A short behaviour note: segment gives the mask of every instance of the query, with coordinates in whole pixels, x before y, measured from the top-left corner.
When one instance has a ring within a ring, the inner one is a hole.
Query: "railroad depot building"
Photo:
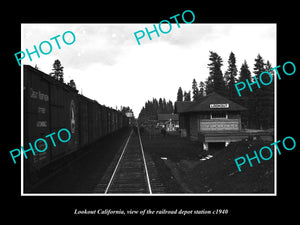
[[[220,95],[214,92],[202,98],[197,102],[191,102],[181,101],[175,103],[175,111],[179,116],[179,126],[181,133],[181,137],[187,137],[192,140],[196,140],[202,142],[204,150],[208,150],[209,145],[212,143],[219,143],[226,146],[231,142],[241,141],[243,139],[248,137],[247,133],[242,131],[241,120],[241,112],[248,109]]]

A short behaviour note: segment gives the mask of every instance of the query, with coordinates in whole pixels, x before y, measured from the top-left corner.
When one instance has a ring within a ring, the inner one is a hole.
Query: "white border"
[[[62,193],[24,193],[24,179],[23,172],[24,160],[23,153],[21,150],[21,192],[21,196],[150,196],[148,197],[155,196],[277,196],[277,154],[275,154],[274,161],[274,193],[214,193],[201,193],[197,194],[191,193],[177,194],[173,193],[159,194],[111,194],[92,193],[88,194],[82,193],[72,193],[70,194],[66,193],[60,194]],[[24,107],[23,105],[24,101],[23,86],[24,88],[23,69],[23,63],[21,60],[21,146],[24,146],[23,140],[24,140]],[[274,133],[275,143],[277,140],[277,75],[275,81],[274,102],[274,122],[275,126],[274,129]],[[276,25],[275,28],[275,32],[276,34],[275,39],[276,47],[275,45],[276,53],[276,66],[277,64],[277,23],[225,23],[228,24],[272,24]],[[21,48],[22,50],[24,45],[23,38],[24,30],[23,24],[26,24],[21,22]],[[218,23],[203,23],[206,24],[220,24]],[[44,23],[47,24],[56,24],[54,23]],[[77,22],[73,24],[78,24]],[[95,23],[91,25],[96,25]]]
[[[23,66],[23,62],[21,61],[21,99],[21,142],[20,140],[21,146],[24,146],[24,89],[23,91],[24,83],[24,75]],[[25,194],[24,193],[24,174],[23,170],[24,166],[23,151],[21,151],[21,189],[21,196],[27,195]],[[22,50],[24,46],[23,35],[24,34],[23,29],[24,29],[22,23],[21,26],[21,48]]]
[[[276,143],[277,141],[277,76],[274,75],[275,79],[274,84],[275,88],[274,93],[274,125],[275,123],[274,132],[274,138]],[[274,158],[274,196],[277,196],[277,154],[273,154],[275,155]],[[277,31],[278,33],[277,27],[277,23],[275,23],[275,31],[276,35],[275,37],[275,41],[276,47],[275,45],[276,53],[276,57],[275,62],[276,64],[274,65],[278,65],[277,58]],[[275,151],[275,145],[274,147],[274,153]]]

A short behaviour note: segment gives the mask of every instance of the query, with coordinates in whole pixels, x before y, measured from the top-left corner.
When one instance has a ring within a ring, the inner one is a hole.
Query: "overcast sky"
[[[163,97],[174,102],[176,98],[179,85],[185,91],[191,90],[193,77],[198,82],[205,81],[208,75],[209,51],[217,52],[223,58],[223,65],[222,69],[223,75],[228,66],[228,58],[231,51],[235,54],[237,61],[237,67],[239,71],[242,63],[246,60],[252,73],[255,59],[259,53],[265,60],[269,60],[272,66],[276,67],[276,24],[180,24],[180,29],[173,23],[171,32],[167,34],[161,34],[158,38],[155,33],[151,34],[152,40],[148,39],[147,34],[143,39],[139,39],[142,45],[138,45],[133,33],[146,28],[153,30],[153,24],[143,24],[22,24],[22,52],[28,47],[29,53],[34,50],[33,45],[39,46],[42,41],[50,41],[54,50],[48,55],[40,54],[40,58],[33,54],[31,62],[27,55],[21,64],[37,65],[40,70],[48,74],[52,71],[53,62],[58,58],[64,67],[64,75],[65,83],[74,78],[78,91],[88,97],[96,100],[101,104],[113,107],[128,106],[132,108],[136,117],[147,100]],[[76,37],[76,41],[70,45],[65,45],[60,36],[58,40],[62,49],[57,48],[55,41],[49,39],[55,36],[61,35],[66,31],[72,31]]]

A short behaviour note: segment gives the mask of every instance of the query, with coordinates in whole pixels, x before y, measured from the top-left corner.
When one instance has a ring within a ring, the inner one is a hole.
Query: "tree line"
[[[145,104],[145,105],[141,110],[139,114],[139,118],[141,121],[150,120],[157,120],[158,118],[158,114],[170,114],[174,112],[174,109],[173,104],[171,100],[167,101],[166,100],[165,98],[159,98],[159,100],[158,100],[155,98],[154,98],[150,101],[149,99]]]
[[[213,92],[215,92],[247,108],[247,111],[242,112],[242,123],[245,128],[262,129],[272,128],[274,125],[274,82],[267,86],[258,89],[256,85],[252,85],[253,93],[248,88],[244,89],[241,97],[238,96],[235,86],[236,83],[241,82],[246,82],[246,78],[250,82],[254,81],[253,77],[256,76],[258,77],[263,71],[268,71],[272,74],[274,81],[274,71],[270,71],[272,67],[270,62],[264,60],[260,54],[254,59],[253,76],[245,59],[239,71],[237,68],[235,54],[231,52],[228,59],[228,66],[223,76],[221,68],[223,65],[223,60],[216,52],[210,51],[209,62],[208,66],[209,74],[205,81],[200,81],[198,86],[196,79],[193,79],[192,84],[192,91],[183,91],[181,87],[178,88],[177,97],[177,101],[200,101],[201,98]]]

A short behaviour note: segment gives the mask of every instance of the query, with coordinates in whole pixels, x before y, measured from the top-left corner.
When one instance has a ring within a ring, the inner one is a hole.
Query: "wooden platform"
[[[264,140],[265,141],[273,141],[274,134],[275,133],[271,131],[253,130],[242,130],[240,131],[225,131],[227,132],[222,131],[206,132],[202,132],[198,133],[198,139],[199,141],[208,143],[215,142],[234,142],[241,141],[245,139],[251,140],[260,139]]]

